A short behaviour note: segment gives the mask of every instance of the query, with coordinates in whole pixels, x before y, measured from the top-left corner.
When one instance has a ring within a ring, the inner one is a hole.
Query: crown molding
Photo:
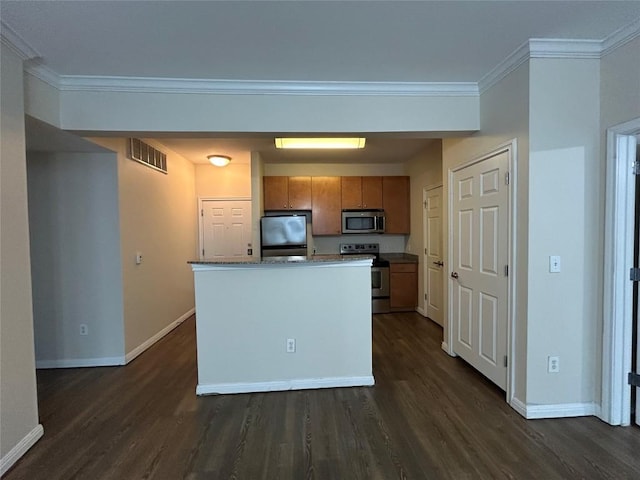
[[[524,63],[529,60],[529,41],[524,43],[501,62],[484,76],[480,80],[478,83],[479,93],[482,94],[514,71]]]
[[[614,32],[602,41],[602,47],[601,56],[604,56],[610,53],[614,50],[618,48],[640,36],[640,18],[636,18],[638,19]]]
[[[10,27],[4,22],[0,20],[0,39],[1,43],[7,46],[19,56],[24,61],[39,58],[40,54],[34,49]]]
[[[603,40],[561,39],[530,39],[521,46],[480,79],[478,85],[480,95],[493,86],[531,58],[585,59],[600,59],[603,55],[640,35],[640,18],[639,20],[620,30]]]
[[[44,82],[57,89],[59,89],[59,84],[60,76],[52,70],[42,64],[34,64],[25,66],[25,73],[38,79]]]
[[[172,78],[99,76],[80,76],[58,75],[40,64],[27,68],[28,73],[56,87],[61,91],[87,91],[145,93],[217,94],[238,95],[351,95],[428,96],[478,96],[477,84],[472,82],[435,83],[431,82],[311,82],[275,81],[219,80]]]
[[[529,45],[529,58],[552,58],[575,59],[599,59],[602,49],[602,42],[598,40],[552,39],[530,39],[528,43]]]

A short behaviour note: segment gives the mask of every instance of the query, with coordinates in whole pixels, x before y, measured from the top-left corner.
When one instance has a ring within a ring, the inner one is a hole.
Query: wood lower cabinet
[[[280,176],[263,176],[264,202],[264,210],[311,210],[311,176],[298,176],[294,177]]]
[[[408,176],[384,176],[382,180],[383,207],[385,211],[386,222],[385,229],[385,233],[390,234],[410,234],[410,182]]]
[[[341,177],[312,177],[311,185],[312,199],[312,231],[313,235],[337,235],[341,234]]]
[[[383,208],[382,184],[382,177],[376,176],[366,176],[362,177],[354,176],[349,176],[345,177],[341,177],[342,195],[342,209],[379,209]]]
[[[390,263],[390,306],[392,311],[412,311],[416,308],[417,304],[418,276],[417,270],[418,266],[416,263]]]

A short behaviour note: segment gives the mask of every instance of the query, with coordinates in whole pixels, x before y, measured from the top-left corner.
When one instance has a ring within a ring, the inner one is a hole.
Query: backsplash
[[[314,236],[309,243],[309,252],[313,252],[314,247],[317,254],[335,254],[339,253],[339,245],[342,243],[379,243],[381,253],[400,253],[405,252],[407,236],[403,235],[388,235],[380,234],[368,235],[358,234],[356,235],[324,236]]]

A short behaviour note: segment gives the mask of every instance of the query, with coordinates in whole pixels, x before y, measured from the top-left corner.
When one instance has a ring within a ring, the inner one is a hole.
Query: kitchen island
[[[371,274],[372,256],[317,255],[306,257],[237,257],[189,262],[194,273],[196,304],[198,383],[196,391],[199,395],[374,385],[372,361],[371,298]]]

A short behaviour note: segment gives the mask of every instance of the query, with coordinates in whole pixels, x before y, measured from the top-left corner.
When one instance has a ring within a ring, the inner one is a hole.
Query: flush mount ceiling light
[[[216,154],[212,155],[208,155],[207,157],[210,162],[215,166],[219,167],[223,167],[229,164],[231,160],[231,157],[225,155],[221,155]]]
[[[364,138],[357,138],[275,138],[275,144],[276,148],[291,149],[359,149],[364,148],[366,139]]]

